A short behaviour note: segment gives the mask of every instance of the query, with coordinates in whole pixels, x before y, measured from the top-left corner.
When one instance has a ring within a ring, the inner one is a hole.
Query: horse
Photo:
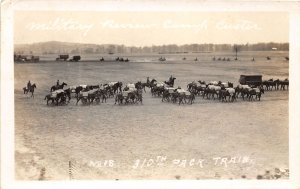
[[[99,89],[101,87],[98,85],[87,85],[86,87],[86,91],[87,90]]]
[[[282,81],[279,81],[280,88],[281,90],[285,90],[285,86],[287,86],[287,91],[289,87],[289,81],[290,80],[286,79]]]
[[[51,87],[50,92],[60,89],[63,89],[64,86],[67,86],[67,83],[64,82],[60,85],[55,85]]]
[[[196,82],[194,81],[188,84],[187,85],[187,90],[190,91],[194,90],[197,86]]]
[[[166,61],[166,58],[165,57],[161,57],[160,56],[159,61]]]
[[[215,95],[216,95],[218,99],[219,97],[219,92],[221,89],[221,87],[219,86],[211,85],[207,85],[207,86],[204,90],[203,95],[203,99],[206,95],[207,99],[211,99],[210,98],[211,95],[215,101]]]
[[[31,92],[31,97],[34,98],[34,89],[36,88],[36,84],[35,83],[31,85],[30,84],[29,88],[24,87],[23,90],[24,94],[28,94],[26,93]]]
[[[195,99],[195,93],[193,92],[188,92],[183,95],[185,95],[185,99],[183,100],[188,99],[188,103],[191,104],[193,104]]]
[[[25,87],[23,87],[23,94],[27,94],[28,93],[28,89]]]
[[[135,88],[138,89],[142,89],[142,85],[141,81],[138,81],[138,82],[134,84]]]
[[[75,89],[75,94],[77,99],[79,96],[80,91],[82,91],[84,89],[83,86],[77,86]]]
[[[63,104],[61,103],[66,103],[66,96],[65,92],[61,92],[59,93],[55,94],[57,95],[50,94],[46,95],[44,99],[45,100],[47,100],[47,105],[49,105],[49,101],[51,100],[53,105],[55,100],[57,106],[60,104],[58,103]],[[59,101],[60,99],[60,103]]]
[[[150,82],[150,88],[152,89],[155,85],[157,81],[158,80],[152,79]]]
[[[98,92],[99,98],[102,99],[102,104],[103,102],[104,100],[106,104],[107,96],[107,91],[104,89],[99,89]]]
[[[163,103],[166,99],[168,103],[170,101],[170,97],[171,95],[169,91],[168,90],[164,90],[163,94],[162,95],[162,101]]]
[[[164,87],[162,86],[154,86],[153,88],[152,86],[151,92],[152,96],[161,96],[162,95],[164,91]]]
[[[145,93],[146,91],[145,87],[146,89],[146,87],[151,88],[151,86],[150,82],[147,83],[143,83],[142,81],[141,86],[141,87],[144,91]]]
[[[229,101],[234,102],[232,101],[236,100],[236,90],[232,87],[224,89],[227,91],[227,96],[229,96]]]
[[[278,90],[279,89],[280,81],[279,79],[275,80],[274,81],[275,89]]]
[[[142,91],[141,89],[136,90],[138,91],[134,91],[136,99],[136,103],[141,102],[139,103],[143,104]]]
[[[273,77],[272,79],[266,80],[262,82],[263,86],[265,86],[265,89],[268,90],[272,90],[273,86],[274,87],[276,88],[276,84],[273,80]]]
[[[120,104],[118,105],[123,104],[124,97],[122,93],[120,93],[116,95],[115,100],[115,104],[117,103]]]
[[[256,101],[258,99],[260,102],[261,94],[264,94],[264,89],[261,87],[258,88],[254,88],[249,91],[249,94],[248,98],[249,102],[251,99],[251,101],[253,100],[253,96],[255,96]]]
[[[171,102],[176,103],[177,101],[178,99],[179,101],[180,94],[177,90],[176,88],[172,94],[171,92]],[[182,101],[182,98],[181,99]]]
[[[68,98],[68,102],[70,102],[71,98],[71,89],[69,88],[67,89],[65,89],[64,92],[65,94]]]
[[[128,92],[127,95],[128,96],[124,96],[125,102],[125,104],[131,103],[134,104],[132,103],[136,103],[140,102],[142,105],[142,90],[140,89],[136,89],[138,90]]]
[[[219,92],[219,101],[223,100],[221,101],[224,102],[224,99],[227,103],[226,95],[227,97],[227,92],[223,86],[222,88]]]
[[[175,86],[174,85],[174,82],[176,78],[174,77],[173,77],[168,80],[170,81],[165,81],[163,82],[171,87]]]
[[[79,97],[77,97],[77,99],[76,106],[81,99],[83,104],[87,104],[88,102],[89,106],[92,102],[93,104],[93,102],[96,98],[99,103],[100,101],[100,99],[98,95],[98,89],[96,89],[90,90],[86,89],[82,91],[84,93],[80,93]],[[88,94],[85,94],[86,93]]]
[[[222,88],[219,93],[219,100],[223,100],[221,101],[224,102],[224,99],[227,103],[227,95],[229,98],[229,102],[234,102],[232,101],[236,100],[236,92],[234,88]]]

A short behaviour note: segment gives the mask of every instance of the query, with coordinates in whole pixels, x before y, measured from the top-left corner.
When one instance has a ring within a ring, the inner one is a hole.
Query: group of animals
[[[251,87],[247,85],[238,85],[237,87],[233,87],[233,83],[229,82],[224,83],[220,81],[219,82],[215,81],[207,82],[201,80],[197,82],[193,81],[187,85],[187,90],[183,89],[180,87],[175,88],[164,83],[159,83],[151,87],[152,96],[157,97],[161,97],[163,102],[169,102],[178,103],[179,105],[184,103],[193,104],[196,96],[201,96],[207,99],[218,99],[223,102],[227,101],[232,102],[236,100],[240,96],[245,100],[247,99],[252,100],[256,99],[260,100],[261,96],[264,92],[264,90],[262,87],[254,88],[256,87]]]
[[[195,82],[189,83],[187,86],[188,90],[196,95],[202,95],[203,98],[207,98],[208,99],[213,98],[213,99],[217,98],[222,102],[226,101],[227,103],[227,98],[228,96],[228,101],[232,102],[236,100],[236,99],[240,97],[244,100],[248,99],[250,101],[254,100],[255,96],[255,100],[259,100],[259,102],[262,95],[263,93],[264,95],[265,90],[272,90],[274,87],[274,90],[284,90],[289,87],[289,81],[288,79],[282,80],[277,79],[277,80],[270,79],[262,82],[261,85],[257,86],[251,85],[242,85],[240,84],[235,87],[233,87],[233,83],[229,82],[213,81],[207,83],[204,81],[198,81],[199,85]]]
[[[106,102],[107,98],[113,97],[114,96],[118,93],[122,93],[122,82],[111,82],[106,84],[96,85],[85,85],[71,86],[68,88],[64,89],[64,86],[67,86],[67,83],[63,82],[62,84],[52,86],[50,90],[51,93],[45,96],[45,100],[47,100],[47,105],[49,105],[49,101],[51,101],[51,104],[59,105],[63,105],[68,103],[74,95],[76,99],[76,106],[80,100],[83,104],[92,104],[94,101],[97,105],[101,102]],[[131,99],[124,98],[127,103],[133,98],[131,93],[128,95]]]
[[[181,89],[181,87],[175,88],[166,84],[161,82],[156,84],[152,82],[157,80],[150,81],[151,86],[151,90],[152,96],[162,97],[162,102],[167,101],[167,102],[180,103],[178,104],[187,103],[191,104],[195,101],[195,96],[202,96],[202,98],[211,99],[218,99],[223,102],[232,102],[236,101],[239,97],[245,100],[251,101],[256,100],[260,101],[262,94],[264,94],[265,90],[272,90],[273,88],[276,90],[285,90],[286,86],[288,90],[289,83],[288,79],[282,80],[277,79],[277,80],[270,79],[262,82],[260,86],[246,85],[242,85],[240,84],[235,87],[234,88],[233,83],[229,82],[213,81],[207,82],[199,80],[198,82],[193,81],[187,85],[187,90]]]
[[[197,84],[194,80],[193,82],[188,84],[187,86],[188,90],[189,91],[195,95],[199,95],[207,99],[219,99],[219,101],[225,102],[230,101],[228,102],[233,102],[237,100],[237,98],[241,97],[244,100],[248,99],[249,101],[256,100],[260,100],[262,94],[264,94],[264,88],[261,86],[238,85],[234,88],[233,83],[229,82],[213,81],[207,82],[199,80]]]
[[[122,58],[118,57],[114,60],[116,61],[123,62],[129,62],[129,60],[127,57],[126,59],[121,57]],[[105,60],[102,56],[100,59],[100,62],[104,62]]]
[[[183,89],[180,87],[175,88],[174,85],[176,78],[171,76],[168,81],[160,82],[159,82],[155,79],[153,79],[149,82],[148,83],[149,79],[147,79],[147,82],[149,85],[150,90],[153,97],[162,97],[162,102],[170,102],[177,103],[177,101],[179,105],[185,103],[191,104],[193,103],[195,99],[195,95],[192,93]]]
[[[283,80],[278,80],[280,79],[274,80],[273,81],[273,77],[272,79],[266,80],[262,82],[263,87],[264,86],[266,90],[284,90],[289,88],[289,80],[287,78]]]
[[[63,82],[62,84],[52,86],[50,90],[51,93],[45,96],[45,100],[47,100],[47,106],[51,101],[51,104],[60,105],[64,105],[71,101],[72,96],[75,96],[76,100],[76,106],[80,100],[84,105],[88,104],[89,105],[95,102],[97,104],[101,103],[106,102],[107,98],[115,97],[115,104],[130,104],[143,103],[142,90],[145,86],[143,86],[142,82],[138,82],[134,84],[126,84],[123,89],[123,82],[117,81],[119,82],[110,82],[105,84],[97,85],[85,85],[71,86],[68,88],[64,89],[64,86],[67,86],[67,84]]]
[[[213,57],[212,60],[214,61],[218,60],[219,61],[231,61],[231,59],[229,58],[222,57],[224,58],[218,57],[220,58]]]
[[[143,104],[143,91],[146,92],[146,87],[150,89],[151,95],[154,97],[161,97],[161,102],[171,102],[181,104],[187,103],[189,104],[193,104],[196,96],[202,96],[202,98],[218,100],[224,102],[234,102],[240,97],[244,100],[250,100],[248,101],[258,100],[260,101],[262,94],[264,94],[265,90],[283,90],[288,89],[289,83],[288,79],[282,80],[275,80],[271,79],[263,81],[260,86],[243,85],[239,84],[234,88],[233,83],[229,82],[213,81],[207,82],[199,80],[198,83],[194,81],[188,84],[186,90],[179,87],[175,88],[174,85],[176,78],[171,76],[168,81],[160,82],[155,79],[150,80],[148,76],[146,82],[139,81],[135,83],[127,84],[123,87],[123,83],[119,81],[117,82],[111,82],[99,85],[84,85],[72,86],[65,88],[68,84],[64,82],[61,84],[58,83],[50,88],[50,94],[47,94],[44,99],[47,101],[48,106],[50,101],[52,105],[64,105],[69,103],[73,95],[76,98],[76,106],[80,100],[82,104],[91,104],[95,102],[97,104],[106,102],[107,98],[115,98],[115,104]],[[31,84],[30,80],[26,87],[23,88],[24,94],[31,93],[31,97],[34,97],[34,89],[36,88],[36,84]]]

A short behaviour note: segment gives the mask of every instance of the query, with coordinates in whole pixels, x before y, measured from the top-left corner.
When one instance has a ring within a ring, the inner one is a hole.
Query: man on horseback
[[[57,84],[55,85],[59,86],[59,80],[57,80]]]
[[[30,79],[27,84],[27,89],[28,91],[31,87],[31,84]]]

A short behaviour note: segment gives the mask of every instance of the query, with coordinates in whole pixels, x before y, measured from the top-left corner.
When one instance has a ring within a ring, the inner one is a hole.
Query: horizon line
[[[264,42],[246,43],[194,43],[176,44],[172,43],[168,44],[164,44],[156,45],[158,44],[146,45],[137,46],[135,45],[129,45],[121,44],[105,43],[101,44],[93,43],[87,43],[75,42],[57,41],[54,40],[52,41],[35,42],[31,43],[14,43],[14,45],[31,45],[39,43],[55,42],[64,43],[72,43],[86,45],[123,45],[129,47],[142,47],[157,46],[161,46],[176,45],[180,46],[185,45],[199,44],[204,45],[204,44],[223,45],[250,45],[264,43],[272,43],[283,44],[288,43],[289,45],[289,41],[287,42],[273,42],[275,41]]]

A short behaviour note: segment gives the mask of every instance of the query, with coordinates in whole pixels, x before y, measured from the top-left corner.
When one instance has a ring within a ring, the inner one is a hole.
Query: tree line
[[[111,53],[109,54],[118,53],[179,53],[202,52],[209,52],[232,51],[269,51],[273,50],[284,51],[289,51],[289,43],[277,43],[269,42],[271,43],[239,44],[192,44],[178,45],[174,44],[166,45],[156,45],[140,47],[133,46],[117,45],[104,45],[86,44],[82,44],[74,43],[74,45],[70,45],[70,43],[56,42],[54,46],[53,44],[50,45],[46,43],[40,44],[31,44],[19,46],[15,46],[15,52],[19,54],[61,54],[65,53],[78,54],[102,54]]]

